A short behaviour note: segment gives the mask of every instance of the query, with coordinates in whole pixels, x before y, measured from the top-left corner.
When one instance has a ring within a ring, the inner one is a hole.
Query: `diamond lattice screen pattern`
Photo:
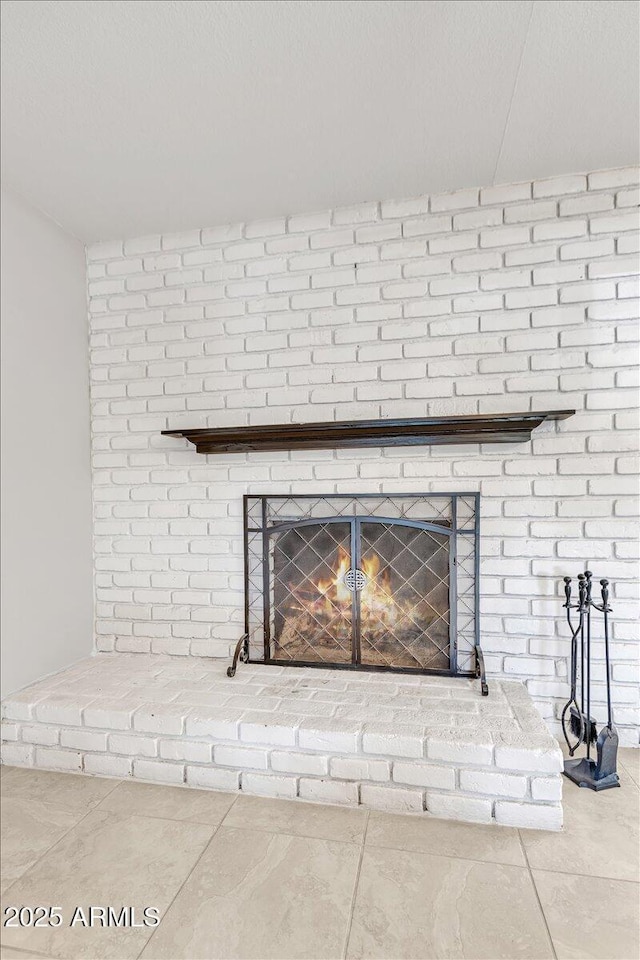
[[[367,616],[362,616],[361,657],[363,664],[434,669],[449,669],[450,600],[449,595],[449,536],[422,529],[390,524],[363,522],[361,528],[363,560],[371,556],[380,558],[380,568],[375,581],[379,583],[380,603],[364,603]]]
[[[473,673],[475,668],[477,503],[474,495],[433,494],[406,496],[299,496],[248,497],[246,502],[248,626],[252,659],[313,663]]]

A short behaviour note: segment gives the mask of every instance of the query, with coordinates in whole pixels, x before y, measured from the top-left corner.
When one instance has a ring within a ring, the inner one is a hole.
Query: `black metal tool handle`
[[[565,606],[567,613],[567,621],[572,634],[571,639],[570,686],[570,696],[561,713],[561,725],[570,756],[573,756],[576,750],[582,741],[585,732],[583,712],[577,702],[576,692],[577,688],[578,650],[578,636],[583,633],[584,617],[584,600],[585,588],[584,577],[581,573],[578,578],[579,588],[579,598],[575,608],[578,613],[578,621],[575,629],[572,623],[571,616],[571,597],[572,593],[571,578],[565,575],[564,579]],[[569,736],[570,724],[568,719],[572,714],[579,727],[578,731],[572,731],[577,737],[576,742],[572,744]]]
[[[609,601],[609,581],[605,579],[600,580],[601,588],[602,603],[603,607],[603,612],[610,612]]]
[[[585,734],[584,715],[577,702],[576,696],[577,682],[577,639],[583,628],[584,612],[580,607],[578,624],[574,630],[572,627],[571,648],[571,663],[570,696],[561,713],[561,725],[570,756],[573,756],[576,750],[582,741]],[[578,731],[572,731],[577,737],[576,742],[572,744],[570,740],[568,730],[570,726],[567,719],[573,706],[579,727]]]
[[[591,735],[592,720],[591,719],[591,616],[592,594],[592,572],[589,570],[585,570],[585,601],[586,639],[585,660],[586,658],[586,673],[585,684],[586,688],[585,719],[588,729],[588,734],[586,738],[586,758],[590,758],[592,736]]]
[[[563,578],[564,584],[565,602],[563,606],[566,610],[567,621],[570,629],[573,633],[573,626],[571,618],[571,610],[574,609],[580,611],[582,603],[582,584],[580,580],[581,575],[579,575],[579,586],[580,590],[579,595],[579,602],[573,606],[571,602],[572,592],[572,578],[567,576]]]
[[[585,684],[584,678],[585,670],[585,649],[584,626],[584,615],[586,591],[586,584],[584,574],[578,574],[578,588],[580,619],[580,685],[581,691],[580,712],[584,714]]]
[[[612,727],[612,711],[610,681],[610,661],[609,636],[608,615],[611,610],[609,606],[609,582],[605,579],[600,580],[601,587],[602,607],[604,626],[605,656],[606,682],[607,706],[607,726],[610,731]]]

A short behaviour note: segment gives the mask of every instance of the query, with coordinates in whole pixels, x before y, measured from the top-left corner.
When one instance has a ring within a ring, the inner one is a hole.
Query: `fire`
[[[276,659],[352,664],[355,647],[361,663],[400,666],[413,668],[423,666],[441,649],[425,632],[440,618],[446,631],[446,622],[412,582],[411,564],[406,580],[400,571],[393,573],[390,564],[372,549],[367,548],[356,570],[348,551],[340,546],[321,576],[303,575],[287,584],[286,596],[277,603],[275,648]],[[355,595],[359,616],[359,630],[355,631],[353,617]],[[350,588],[354,574],[358,590],[354,595]]]
[[[304,586],[292,586],[291,590],[299,605],[297,613],[310,615],[316,621],[326,620],[332,622],[331,629],[340,629],[335,619],[338,614],[349,614],[353,595],[345,581],[345,577],[351,566],[349,553],[340,545],[330,577],[309,582]],[[381,558],[373,551],[362,557],[362,571],[367,579],[360,591],[360,614],[362,627],[377,630],[384,626],[392,627],[404,612],[398,605],[394,597],[388,567],[381,571]]]
[[[349,554],[339,545],[336,566],[332,576],[326,580],[321,579],[316,582],[315,586],[324,599],[330,602],[344,603],[351,601],[351,593],[344,581],[345,576],[350,567]]]

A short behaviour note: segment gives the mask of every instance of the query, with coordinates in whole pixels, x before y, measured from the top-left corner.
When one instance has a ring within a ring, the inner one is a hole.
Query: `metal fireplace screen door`
[[[405,670],[455,671],[455,643],[452,633],[452,610],[456,610],[455,579],[450,570],[455,561],[454,539],[450,529],[428,522],[390,518],[355,517],[298,520],[270,527],[266,545],[269,589],[265,598],[265,658],[267,662]]]
[[[238,662],[445,674],[451,676],[480,677],[483,696],[488,694],[480,640],[479,611],[479,493],[381,494],[251,495],[244,496],[244,632],[237,643],[228,675],[234,677]]]

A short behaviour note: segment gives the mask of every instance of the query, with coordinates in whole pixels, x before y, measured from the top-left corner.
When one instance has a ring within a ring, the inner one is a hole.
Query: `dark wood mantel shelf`
[[[574,414],[576,410],[553,411],[437,417],[301,423],[194,429],[165,430],[161,432],[166,436],[185,438],[195,445],[198,453],[209,454],[230,452],[267,451],[298,449],[324,449],[387,446],[522,442],[529,441],[533,429],[546,421],[566,419]]]

